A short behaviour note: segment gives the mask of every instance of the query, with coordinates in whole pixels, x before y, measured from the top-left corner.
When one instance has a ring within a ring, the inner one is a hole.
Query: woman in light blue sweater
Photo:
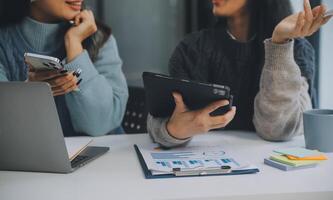
[[[109,28],[96,24],[92,11],[82,9],[83,0],[38,0],[30,2],[30,0],[5,0],[7,4],[2,17],[0,32],[0,81],[44,81],[49,83],[53,92],[63,130],[65,136],[76,136],[83,135],[98,136],[118,132],[125,110],[128,97],[128,91],[126,81],[122,69],[122,62],[119,56],[116,41]],[[63,59],[65,71],[47,73],[31,71],[25,63],[23,54],[27,52],[51,56]],[[83,70],[81,74],[72,73],[79,68]],[[68,21],[73,21],[73,26]]]

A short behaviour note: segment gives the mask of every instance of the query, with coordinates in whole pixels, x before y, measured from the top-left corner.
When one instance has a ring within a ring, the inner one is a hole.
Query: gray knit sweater
[[[304,75],[302,68],[295,62],[294,49],[294,40],[284,44],[273,44],[270,39],[264,42],[265,48],[265,59],[263,68],[261,70],[261,76],[259,76],[259,87],[253,100],[253,113],[250,122],[239,122],[245,124],[249,123],[253,124],[255,130],[259,136],[266,140],[273,141],[283,141],[291,139],[292,137],[303,133],[302,113],[307,110],[312,108],[311,99],[309,93],[309,79]],[[149,115],[147,124],[149,133],[154,141],[166,147],[172,147],[185,144],[192,139],[180,140],[173,137],[169,134],[166,128],[167,119],[155,118]]]

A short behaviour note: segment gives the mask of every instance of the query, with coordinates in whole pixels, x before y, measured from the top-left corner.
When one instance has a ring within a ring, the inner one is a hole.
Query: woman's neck
[[[237,15],[232,16],[227,19],[227,23],[229,32],[239,41],[241,42],[245,42],[248,41],[249,33],[249,28],[250,20],[249,13],[245,11],[242,11],[242,12],[235,14]]]
[[[54,18],[55,17],[52,17],[48,15],[47,14],[42,12],[41,9],[38,9],[35,4],[34,6],[33,3],[30,10],[30,17],[35,20],[42,23],[59,23],[59,20]]]

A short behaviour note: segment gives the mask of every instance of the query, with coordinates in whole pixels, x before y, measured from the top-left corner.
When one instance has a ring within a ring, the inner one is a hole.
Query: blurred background
[[[117,40],[119,49],[121,56],[124,61],[124,70],[130,86],[142,87],[141,75],[143,71],[149,71],[167,73],[168,59],[179,41],[187,34],[194,31],[213,25],[214,19],[211,14],[210,1],[206,0],[142,0],[138,1],[128,0],[86,0],[88,6],[95,11],[96,16],[99,20],[112,27],[113,33]],[[331,20],[319,33],[308,39],[316,49],[317,57],[317,62],[316,86],[318,93],[318,100],[320,108],[333,108],[333,92],[330,86],[333,85],[333,58],[330,47],[333,40],[333,23]],[[326,4],[328,8],[333,9],[333,0],[312,0],[312,6],[322,3]],[[302,10],[303,0],[291,0],[295,12]]]

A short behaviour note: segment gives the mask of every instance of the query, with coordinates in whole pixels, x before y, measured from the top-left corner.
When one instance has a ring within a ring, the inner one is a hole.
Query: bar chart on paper
[[[227,166],[233,169],[238,169],[249,166],[244,163],[239,163],[235,157],[230,155],[223,151],[221,147],[216,147],[208,149],[192,148],[188,149],[184,148],[178,148],[174,150],[164,150],[160,149],[156,147],[141,147],[140,150],[145,160],[148,161],[147,164],[148,168],[155,174],[164,174],[173,172],[176,169],[198,169],[221,168]]]

